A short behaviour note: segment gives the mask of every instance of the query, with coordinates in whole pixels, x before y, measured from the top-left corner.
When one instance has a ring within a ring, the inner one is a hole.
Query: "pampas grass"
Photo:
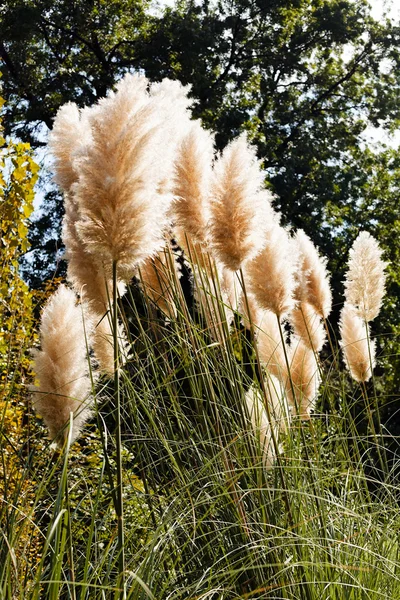
[[[326,331],[319,315],[316,311],[313,305],[307,302],[300,302],[292,311],[290,314],[290,322],[293,327],[295,335],[302,339],[303,343],[316,353],[320,352],[326,341]]]
[[[81,307],[76,306],[76,295],[69,289],[62,284],[46,305],[41,316],[40,334],[41,350],[34,351],[34,360],[33,369],[36,374],[36,385],[33,389],[33,405],[36,412],[43,417],[51,438],[55,439],[63,431],[63,437],[67,437],[67,432],[63,430],[70,420],[70,413],[74,414],[73,423],[72,440],[76,439],[85,423],[91,415],[91,383],[88,373],[87,340],[90,330],[90,325],[88,321],[83,322]]]
[[[293,256],[292,244],[285,230],[274,223],[269,227],[264,239],[264,247],[253,260],[247,263],[245,271],[247,288],[253,295],[260,308],[271,311],[280,319],[293,309],[295,302],[294,296],[295,282],[294,276],[297,266]]]
[[[303,343],[315,352],[320,352],[326,340],[326,334],[322,320],[326,319],[331,312],[332,304],[332,294],[325,259],[320,256],[316,248],[304,231],[298,230],[294,238],[294,243],[299,255],[299,263],[295,275],[295,297],[298,303],[289,316],[296,336],[300,337]]]
[[[93,140],[80,164],[80,178],[74,190],[81,216],[76,226],[82,240],[96,262],[110,271],[112,263],[117,263],[120,277],[130,279],[138,265],[163,246],[163,232],[168,224],[167,214],[172,197],[167,184],[171,179],[173,170],[171,156],[176,144],[176,136],[172,135],[173,125],[181,121],[179,131],[184,123],[190,123],[186,108],[178,109],[188,104],[186,90],[177,84],[173,86],[158,86],[154,97],[148,91],[148,80],[141,76],[127,75],[117,86],[117,92],[100,101],[98,107],[89,117]],[[178,96],[178,90],[182,101],[176,103],[175,113],[171,113],[171,106]],[[170,91],[173,98],[167,98]]]
[[[253,258],[261,249],[263,245],[265,228],[272,219],[272,210],[270,206],[270,195],[263,187],[263,175],[256,157],[255,149],[249,146],[246,137],[243,135],[229,144],[216,163],[214,169],[214,177],[211,193],[211,204],[210,234],[212,241],[212,247],[216,257],[224,266],[234,271],[239,270],[244,263]]]
[[[249,389],[246,394],[245,399],[252,427],[260,448],[263,462],[265,468],[269,469],[273,467],[275,462],[276,456],[273,440],[273,436],[278,440],[279,432],[285,430],[287,415],[287,411],[284,406],[285,398],[278,380],[272,376],[269,376],[264,383],[267,395],[266,401],[260,390],[253,385]],[[269,410],[271,417],[271,423],[264,405],[265,400],[269,405]]]
[[[358,382],[368,381],[371,377],[373,368],[375,367],[375,341],[370,339],[367,323],[360,318],[352,305],[346,303],[342,310],[339,324],[341,337],[341,345],[346,366],[353,378]]]
[[[73,108],[59,125],[66,133],[64,172],[57,179],[67,190],[64,235],[69,263],[68,274],[95,326],[93,345],[97,361],[114,375],[114,386],[100,379],[101,394],[112,396],[97,412],[99,429],[85,436],[79,458],[94,467],[77,472],[74,451],[64,454],[64,466],[59,486],[59,468],[48,469],[58,493],[50,488],[28,515],[39,530],[43,513],[49,535],[43,535],[40,564],[13,571],[13,564],[25,559],[9,524],[22,521],[24,512],[6,488],[2,526],[5,541],[2,587],[8,597],[112,597],[195,598],[272,596],[312,600],[330,595],[338,599],[359,591],[397,598],[399,586],[392,572],[398,562],[396,493],[391,474],[377,489],[372,477],[376,451],[370,453],[372,433],[377,444],[378,400],[372,412],[368,385],[352,394],[339,376],[324,373],[317,354],[325,340],[322,324],[330,309],[330,289],[324,261],[304,233],[289,237],[270,208],[256,156],[243,138],[232,143],[219,158],[212,187],[212,138],[197,124],[186,123],[187,92],[174,82],[151,85],[145,78],[128,76],[114,94],[87,111],[91,142],[77,149],[72,134],[83,118]],[[34,394],[35,407],[43,414],[54,438],[67,423],[70,411],[75,412],[75,425],[90,403],[86,350],[82,337],[82,318],[72,291],[61,287],[44,311],[42,322],[42,349],[37,354],[38,385]],[[352,375],[364,382],[370,370],[367,322],[355,313],[360,308],[347,303],[341,320],[342,342]],[[171,254],[159,250],[171,228],[175,226],[192,270],[180,254],[178,261],[186,278],[178,280]],[[122,366],[118,317],[132,329],[131,362]],[[34,448],[13,454],[32,480]],[[141,282],[134,281],[123,302],[118,302],[117,281],[126,280],[141,273]],[[315,409],[321,373],[323,378],[322,412],[306,423]],[[360,390],[369,421],[367,430],[359,426]],[[96,452],[90,446],[99,434]],[[55,506],[50,523],[48,507]],[[214,207],[208,214],[209,197]]]
[[[297,230],[294,240],[299,256],[299,264],[296,273],[296,299],[300,302],[306,302],[315,309],[316,313],[325,320],[331,312],[332,304],[332,294],[330,286],[329,277],[326,266],[326,260],[320,256],[316,248],[308,236],[301,230]],[[310,313],[309,308],[306,313]]]
[[[304,420],[310,419],[310,413],[315,407],[315,403],[321,381],[320,372],[315,351],[313,350],[300,339],[295,338],[291,344],[289,354],[290,371],[289,376],[286,382],[286,392],[289,402],[299,416]]]
[[[367,232],[361,232],[354,242],[349,254],[348,269],[345,280],[345,303],[341,313],[340,322],[341,342],[345,363],[352,377],[359,382],[368,381],[372,375],[372,371],[375,365],[375,344],[370,338],[368,322],[374,319],[379,313],[385,290],[385,268],[386,264],[381,258],[382,252],[376,240]]]
[[[355,313],[366,322],[373,320],[379,313],[385,291],[385,275],[384,271],[386,264],[382,259],[382,251],[379,247],[378,242],[366,231],[360,233],[349,252],[348,270],[345,281],[345,292],[346,302],[352,306]]]
[[[206,244],[207,240],[207,229],[209,218],[209,199],[214,148],[214,136],[203,129],[198,122],[194,122],[189,132],[184,138],[179,146],[175,162],[175,172],[173,192],[175,200],[172,206],[172,213],[178,233],[178,242],[184,248],[186,244],[186,236],[191,238],[195,243]]]

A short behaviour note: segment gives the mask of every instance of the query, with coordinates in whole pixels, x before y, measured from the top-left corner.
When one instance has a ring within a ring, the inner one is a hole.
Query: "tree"
[[[32,539],[32,548],[37,548],[38,536],[30,518],[21,520],[17,535],[10,535],[11,524],[19,515],[32,515],[32,482],[24,476],[23,465],[29,452],[29,438],[32,428],[25,398],[27,381],[31,381],[31,363],[30,348],[36,338],[34,319],[34,296],[19,274],[19,258],[27,249],[28,219],[33,209],[34,185],[37,178],[38,167],[33,159],[29,144],[5,141],[0,119],[0,324],[0,396],[2,459],[0,470],[1,494],[4,500],[0,515],[0,519],[7,530],[6,534],[15,548],[17,558],[24,552],[23,547]],[[10,553],[2,550],[1,561],[7,569],[10,565]],[[19,507],[14,506],[16,497],[22,502]],[[4,102],[0,97],[0,109]]]

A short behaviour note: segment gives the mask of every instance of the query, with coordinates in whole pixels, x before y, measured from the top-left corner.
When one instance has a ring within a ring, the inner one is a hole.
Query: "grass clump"
[[[66,187],[67,208],[64,226],[71,289],[60,288],[42,311],[41,350],[36,352],[36,386],[32,402],[37,413],[42,411],[53,442],[44,442],[41,421],[34,417],[27,454],[13,446],[22,481],[29,491],[29,511],[21,486],[8,495],[1,510],[2,557],[0,597],[6,599],[230,599],[343,600],[400,597],[399,562],[399,490],[395,462],[387,451],[388,437],[378,418],[379,399],[373,381],[373,354],[366,316],[362,334],[341,340],[350,372],[352,356],[362,351],[363,376],[353,383],[339,361],[338,344],[327,321],[332,302],[326,264],[305,234],[283,230],[263,186],[263,172],[245,138],[240,137],[214,162],[211,137],[187,119],[187,91],[169,81],[149,88],[146,78],[128,77],[109,98],[80,113],[71,106],[61,110],[52,136],[59,182]],[[357,285],[347,299],[349,331],[359,331],[350,321],[361,307],[362,281],[369,290],[369,272],[381,283],[374,287],[374,314],[384,292],[384,263],[377,261],[371,271],[361,243],[356,244],[350,266],[357,264]],[[169,149],[158,172],[154,161],[165,138]],[[22,534],[27,524],[35,531],[34,543]],[[3,456],[11,450],[5,434],[1,440]],[[85,142],[73,133],[84,126]],[[163,106],[164,124],[155,108]],[[7,491],[7,475],[3,475],[2,490]],[[180,115],[170,115],[172,105]]]

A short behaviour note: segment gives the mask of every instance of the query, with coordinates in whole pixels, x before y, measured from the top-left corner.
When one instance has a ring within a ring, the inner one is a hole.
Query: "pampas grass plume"
[[[375,365],[375,341],[369,339],[369,335],[367,331],[368,325],[357,313],[352,305],[346,303],[342,309],[339,327],[340,325],[341,340],[340,344],[342,349],[346,366],[355,381],[361,382],[368,381],[372,374],[372,370]]]
[[[297,266],[294,258],[292,244],[285,230],[274,223],[268,229],[262,251],[251,261],[247,263],[245,271],[246,277],[246,288],[253,294],[256,301],[262,309],[271,311],[280,318],[292,310],[295,304],[294,295],[295,280],[294,275]]]
[[[77,162],[84,149],[91,139],[91,131],[87,116],[87,109],[80,111],[76,105],[70,102],[62,106],[58,111],[54,121],[53,128],[49,137],[49,148],[54,158],[53,168],[55,181],[65,192],[69,192],[74,183],[78,180],[78,169]]]
[[[176,97],[179,84],[167,86],[152,97],[148,91],[148,81],[144,76],[128,75],[117,85],[117,92],[100,101],[96,110],[89,114],[93,143],[88,146],[85,159],[80,162],[80,176],[74,190],[79,207],[81,217],[76,226],[79,235],[96,262],[110,269],[112,262],[118,263],[119,273],[122,278],[130,279],[138,265],[163,245],[163,233],[168,221],[167,214],[172,196],[167,190],[167,182],[171,177],[173,166],[171,155],[177,141],[172,134],[175,128],[166,126],[172,119],[170,111],[172,102]],[[173,122],[180,121],[190,123],[186,109],[178,110],[182,101],[174,113]],[[173,98],[168,99],[168,90],[172,90]],[[185,96],[185,90],[180,86],[181,96]]]
[[[36,374],[36,386],[32,389],[33,395],[33,404],[35,411],[43,417],[51,438],[56,438],[69,421],[71,411],[74,415],[72,439],[75,440],[83,426],[91,414],[91,383],[88,373],[88,364],[85,329],[89,324],[83,322],[81,307],[76,306],[76,297],[73,291],[61,285],[46,305],[42,313],[40,330],[41,350],[34,351],[34,363],[33,368]],[[64,431],[64,439],[68,433]]]
[[[263,244],[265,227],[272,213],[269,193],[263,189],[263,175],[256,156],[255,149],[248,145],[247,138],[243,135],[229,144],[215,164],[214,171],[214,179],[211,191],[210,206],[211,213],[210,230],[213,249],[217,259],[221,261],[224,266],[234,271],[240,269],[244,262],[254,257],[260,250]]]
[[[265,382],[265,386],[271,417],[271,422],[269,421],[267,411],[264,405],[264,399],[262,393],[254,385],[250,387],[245,397],[248,412],[253,430],[259,441],[264,466],[268,469],[273,467],[276,455],[272,437],[272,430],[277,441],[280,430],[285,432],[288,412],[286,404],[286,400],[283,394],[281,385],[277,379],[269,375]]]
[[[302,230],[298,230],[294,239],[299,255],[299,267],[296,273],[296,298],[301,302],[306,302],[312,306],[322,319],[326,319],[331,312],[332,304],[332,294],[330,286],[329,277],[326,266],[326,260],[320,256],[316,248],[308,236]]]
[[[307,302],[300,302],[293,310],[290,314],[290,322],[293,326],[295,335],[302,339],[303,343],[316,353],[320,352],[326,341],[326,331],[319,315],[314,306]]]
[[[178,241],[183,248],[185,245],[185,235],[191,238],[198,243],[207,243],[207,225],[209,218],[209,208],[208,204],[212,171],[214,140],[213,135],[202,128],[199,122],[194,122],[189,132],[184,138],[179,146],[175,163],[175,172],[173,192],[175,199],[172,210],[176,225],[182,233],[179,237]]]
[[[290,403],[300,417],[304,420],[310,419],[310,413],[314,408],[321,380],[315,351],[311,349],[301,340],[295,338],[292,342],[289,355],[290,369],[290,376],[286,383],[286,392]]]
[[[352,305],[355,313],[362,319],[367,322],[373,320],[379,313],[385,291],[385,274],[384,270],[387,264],[381,259],[382,253],[377,241],[367,232],[364,231],[359,234],[350,250],[350,256],[348,264],[349,269],[346,275],[345,284],[345,292],[346,302]]]

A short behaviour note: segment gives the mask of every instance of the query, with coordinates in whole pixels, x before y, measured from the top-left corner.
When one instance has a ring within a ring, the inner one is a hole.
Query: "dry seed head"
[[[295,304],[294,295],[295,280],[294,276],[297,266],[295,260],[291,242],[285,230],[274,223],[269,227],[264,239],[265,245],[261,252],[251,261],[246,264],[246,282],[247,288],[262,309],[271,311],[280,318],[292,310]]]
[[[316,399],[321,381],[316,353],[300,340],[295,338],[291,345],[289,354],[290,374],[286,382],[286,392],[290,403],[299,416],[306,421],[310,418],[310,413],[314,408]]]
[[[72,186],[78,179],[78,164],[80,156],[84,151],[91,138],[91,131],[87,116],[87,112],[79,110],[75,103],[67,103],[60,108],[55,118],[52,131],[49,137],[49,147],[51,152],[54,157],[54,178],[56,182],[65,192],[69,192]]]
[[[369,340],[369,329],[367,324],[357,313],[352,305],[346,303],[342,310],[339,324],[340,328],[341,340],[340,344],[342,348],[345,364],[351,375],[358,382],[368,381],[372,375],[372,371],[375,366],[375,341]]]
[[[254,386],[251,386],[246,394],[245,399],[252,427],[259,441],[263,462],[266,468],[273,468],[276,455],[272,435],[272,429],[276,440],[278,440],[279,430],[285,428],[285,417],[282,403],[285,402],[281,387],[278,381],[269,375],[266,389],[271,417],[271,424],[268,418],[268,414],[264,404],[264,397],[260,390]]]
[[[214,146],[214,136],[202,128],[199,122],[194,122],[189,132],[183,139],[178,149],[175,165],[175,172],[173,192],[175,199],[172,208],[172,213],[177,226],[197,243],[207,243],[207,225],[209,218],[209,198]]]
[[[326,332],[319,314],[315,309],[315,307],[307,302],[300,302],[293,310],[290,314],[290,322],[293,326],[295,335],[299,337],[305,345],[315,352],[320,352],[326,341]]]
[[[346,302],[352,305],[356,314],[366,322],[373,320],[379,313],[385,291],[385,274],[384,270],[387,264],[381,259],[382,253],[378,243],[369,233],[364,231],[360,233],[350,250],[350,256],[345,281],[345,294]]]
[[[285,351],[287,352],[288,348],[283,346],[280,328],[276,315],[269,311],[257,312],[254,323],[257,328],[257,342],[260,359],[263,364],[272,375],[276,377],[279,381],[284,382],[287,376],[287,369],[285,357]]]
[[[270,205],[271,196],[267,190],[263,189],[263,175],[256,157],[255,149],[249,146],[246,137],[242,135],[229,144],[215,164],[213,182],[211,190],[210,203],[211,216],[210,223],[210,236],[213,249],[218,260],[233,271],[240,269],[244,262],[254,257],[260,250],[264,242],[264,235],[265,227],[272,218],[272,209]]]
[[[112,262],[116,261],[124,277],[129,278],[137,266],[162,246],[164,229],[167,224],[167,213],[172,196],[166,182],[171,179],[173,164],[172,156],[177,140],[171,132],[178,121],[190,123],[186,109],[170,111],[177,96],[177,85],[164,87],[152,96],[148,92],[148,81],[145,77],[128,75],[118,84],[116,93],[100,101],[95,110],[89,114],[93,142],[87,149],[85,159],[80,161],[80,176],[74,190],[76,200],[79,205],[80,219],[75,226],[80,237],[96,262],[110,269]],[[175,105],[181,109],[184,101]],[[180,85],[180,92],[183,98],[184,92]],[[168,95],[168,89],[172,95],[172,100]]]
[[[294,239],[299,255],[299,267],[296,273],[296,299],[302,302],[307,302],[312,305],[317,312],[321,317],[326,319],[331,312],[332,304],[332,295],[326,263],[326,259],[322,258],[308,236],[302,230],[298,230]]]
[[[82,319],[82,308],[76,305],[76,297],[74,293],[62,284],[46,305],[42,313],[40,330],[41,350],[34,352],[34,364],[33,368],[36,374],[36,385],[33,389],[33,405],[35,409],[43,418],[49,430],[50,437],[54,439],[69,421],[70,413],[74,414],[72,439],[76,439],[85,422],[91,416],[91,383],[88,373],[88,363],[85,331],[86,327],[86,335],[90,335],[90,322]]]
[[[176,308],[174,300],[174,283],[178,277],[176,270],[176,265],[174,257],[171,253],[168,244],[164,249],[156,254],[153,258],[149,258],[140,266],[140,280],[143,288],[148,296],[161,311],[170,317],[176,317]]]

